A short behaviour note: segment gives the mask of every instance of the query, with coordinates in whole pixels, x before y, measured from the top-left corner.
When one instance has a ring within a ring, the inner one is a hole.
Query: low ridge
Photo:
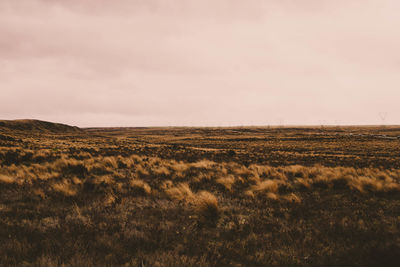
[[[38,120],[25,119],[23,120],[0,120],[0,129],[6,130],[29,131],[55,133],[66,133],[83,132],[79,127],[63,124],[44,121]]]

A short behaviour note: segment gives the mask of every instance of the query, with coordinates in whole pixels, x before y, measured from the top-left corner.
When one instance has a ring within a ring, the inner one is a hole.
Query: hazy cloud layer
[[[400,124],[400,33],[400,1],[392,0],[317,1],[205,0],[186,0],[168,1],[156,0],[116,1],[96,0],[0,0],[0,119],[33,118],[63,122],[83,126],[200,125],[285,124],[380,124],[379,112],[387,112],[387,123]]]

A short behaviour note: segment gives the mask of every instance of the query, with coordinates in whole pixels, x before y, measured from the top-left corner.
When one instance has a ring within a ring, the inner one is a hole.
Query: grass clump
[[[179,183],[178,185],[174,187],[170,187],[165,189],[165,192],[170,199],[175,200],[181,201],[184,200],[192,201],[194,196],[194,195],[189,186],[187,183]]]
[[[78,191],[76,187],[67,181],[66,180],[62,180],[64,181],[54,183],[52,186],[52,187],[54,191],[62,194],[69,197],[74,196],[76,195]]]
[[[230,176],[222,177],[217,179],[216,182],[224,186],[228,191],[232,191],[232,187],[236,180],[234,176],[232,175],[228,175]]]
[[[10,184],[15,183],[15,179],[14,178],[7,175],[4,175],[0,174],[0,185],[1,183],[6,184]]]
[[[137,194],[144,195],[149,195],[151,192],[151,187],[145,182],[139,179],[132,179],[129,184],[130,186],[131,191]]]
[[[208,223],[214,225],[217,221],[219,217],[220,211],[217,198],[211,193],[206,191],[202,191],[195,195],[194,204],[195,210],[198,214],[200,216],[200,220],[203,222]]]

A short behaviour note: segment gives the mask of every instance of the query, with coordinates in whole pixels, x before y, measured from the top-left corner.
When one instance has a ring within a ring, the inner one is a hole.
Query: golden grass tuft
[[[212,173],[208,172],[202,172],[200,173],[195,177],[193,179],[194,182],[206,182],[211,181],[212,177]]]
[[[250,176],[248,178],[248,182],[252,184],[259,184],[261,181],[261,179],[258,173],[254,172],[252,172]]]
[[[15,183],[16,182],[15,178],[11,177],[7,175],[0,174],[0,183],[9,184]]]
[[[202,160],[192,163],[191,164],[192,167],[199,168],[207,169],[212,168],[215,164],[215,162],[208,160]]]
[[[285,200],[289,202],[296,203],[301,203],[301,198],[294,193],[289,193],[291,194],[281,197]]]
[[[99,184],[110,185],[114,183],[114,179],[109,175],[103,175],[101,176],[97,176],[92,179],[91,180],[92,183],[97,185]]]
[[[74,184],[78,185],[83,184],[82,180],[75,176],[73,177],[71,178],[73,179],[71,179]]]
[[[266,197],[270,199],[278,199],[278,195],[277,194],[279,186],[279,183],[275,180],[268,179],[261,182],[258,182],[254,185],[244,192],[244,195],[248,197],[253,197],[257,194],[259,195],[264,193]]]
[[[77,189],[76,187],[65,180],[61,181],[63,182],[59,182],[52,184],[52,187],[54,191],[61,193],[65,196],[72,196],[76,195],[78,190]]]
[[[149,171],[143,166],[139,164],[137,165],[135,165],[135,169],[136,173],[140,176],[145,176],[149,175]]]
[[[46,195],[43,190],[39,188],[36,188],[32,190],[33,195],[34,195],[42,199],[46,199],[47,198]]]
[[[172,162],[172,164],[170,166],[172,169],[178,173],[184,173],[189,167],[190,169],[190,165],[181,161],[177,162]]]
[[[278,185],[277,181],[273,180],[267,179],[251,187],[252,190],[256,192],[269,192],[276,193],[278,190]]]
[[[116,169],[118,168],[118,164],[116,158],[112,157],[105,157],[104,156],[103,161],[104,166],[111,168]]]
[[[60,174],[60,173],[52,171],[53,172],[48,172],[38,175],[37,175],[39,179],[43,180],[47,180],[55,178],[61,175]]]
[[[400,192],[400,184],[397,184],[393,182],[391,182],[386,184],[383,190],[386,192]]]
[[[117,198],[115,194],[111,192],[107,193],[104,197],[103,204],[106,206],[110,206],[116,202]]]
[[[244,193],[244,195],[251,198],[255,197],[255,195],[253,191],[251,190],[246,190]]]
[[[263,165],[262,165],[253,164],[249,166],[249,170],[255,175],[261,177],[268,177],[272,176],[273,172],[274,169],[272,167]]]
[[[246,167],[242,165],[240,165],[236,166],[233,170],[233,171],[236,175],[245,176],[250,176],[252,172]]]
[[[152,169],[153,173],[157,174],[158,175],[162,175],[166,176],[170,174],[170,172],[167,167],[163,166],[159,166],[157,167]]]
[[[217,198],[212,194],[210,192],[204,191],[199,192],[201,193],[196,194],[194,201],[193,200],[195,209],[197,212],[205,222],[214,223],[218,220],[220,211]]]
[[[71,223],[85,225],[83,226],[88,227],[92,226],[91,218],[83,214],[80,207],[79,207],[76,203],[72,205],[71,211],[65,218],[66,222],[70,222]],[[110,203],[110,202],[106,200],[102,203],[106,204]]]
[[[182,200],[192,201],[194,196],[194,195],[189,186],[187,183],[181,183],[177,185],[177,186],[165,189],[165,192],[170,199],[177,200],[181,201]]]
[[[216,182],[224,186],[227,190],[232,191],[232,187],[236,180],[234,176],[232,175],[228,175],[230,176],[222,177],[217,179]]]
[[[145,182],[139,179],[132,179],[129,184],[130,187],[134,192],[142,194],[147,195],[151,193],[151,187]]]
[[[278,200],[279,198],[279,196],[275,193],[271,192],[267,192],[266,197],[269,199],[274,200]]]
[[[310,189],[311,187],[311,185],[309,179],[299,178],[297,178],[294,183],[296,185],[302,189]]]
[[[161,189],[165,191],[165,190],[173,187],[173,182],[170,180],[166,180],[162,182],[160,186]]]

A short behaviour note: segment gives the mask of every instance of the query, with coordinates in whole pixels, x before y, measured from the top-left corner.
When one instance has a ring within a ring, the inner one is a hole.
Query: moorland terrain
[[[31,120],[0,122],[0,266],[291,266],[400,266],[400,127],[252,127],[204,128],[175,127],[165,128],[90,128],[82,129],[65,125]]]

